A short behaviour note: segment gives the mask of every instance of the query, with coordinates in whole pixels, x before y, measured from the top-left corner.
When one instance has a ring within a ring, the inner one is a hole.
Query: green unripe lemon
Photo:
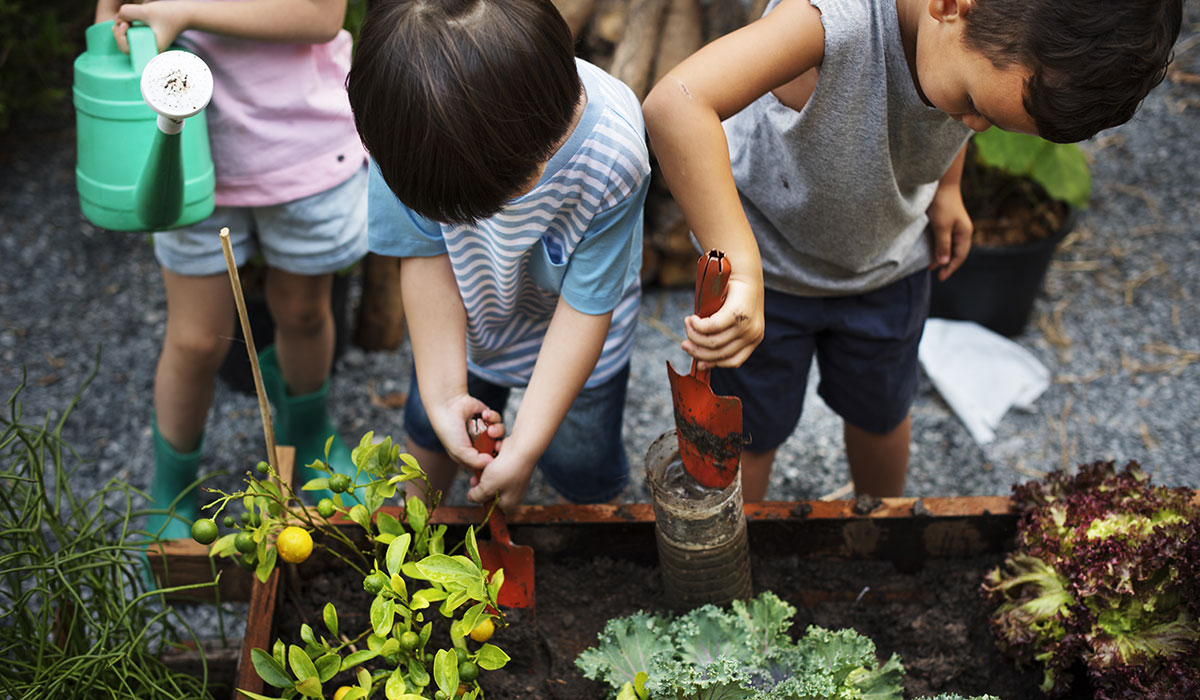
[[[216,540],[218,536],[218,528],[216,524],[212,519],[206,518],[201,518],[194,521],[191,528],[191,534],[193,539],[199,543],[205,545],[210,544]]]
[[[419,635],[414,631],[409,630],[404,632],[399,638],[399,642],[401,649],[412,652],[419,645]]]
[[[231,528],[235,527],[236,523],[235,518],[231,515],[226,515],[223,520],[223,523],[226,528]]]
[[[333,516],[335,511],[335,507],[333,501],[328,498],[322,498],[317,505],[317,510],[319,515],[324,518],[329,518]]]
[[[265,461],[259,461],[256,465],[256,469],[259,473],[264,475],[269,473],[270,467],[269,463]]]
[[[381,572],[375,571],[364,578],[363,585],[365,591],[374,594],[378,594],[388,583],[387,577]]]
[[[336,493],[344,493],[349,489],[351,482],[350,477],[344,474],[338,473],[334,473],[328,480],[330,490]]]
[[[458,671],[460,680],[467,682],[473,682],[478,678],[479,672],[477,665],[470,661],[465,661],[459,664]]]
[[[248,532],[241,532],[236,535],[234,542],[235,547],[239,552],[248,553],[255,551],[257,546],[252,534]]]

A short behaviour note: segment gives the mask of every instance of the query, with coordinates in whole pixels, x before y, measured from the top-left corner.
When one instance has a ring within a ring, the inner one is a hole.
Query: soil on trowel
[[[837,629],[849,626],[874,640],[880,660],[898,652],[906,671],[906,698],[952,692],[966,696],[989,693],[1006,700],[1035,700],[1044,696],[1038,689],[1039,674],[1034,670],[1018,671],[997,650],[987,626],[987,610],[978,590],[983,573],[1000,562],[1000,555],[955,559],[929,559],[916,571],[902,574],[889,562],[873,560],[818,559],[778,556],[751,556],[755,594],[769,589],[798,608],[791,631],[796,638],[811,624]],[[630,557],[591,556],[583,547],[548,555],[536,548],[536,616],[525,610],[507,610],[508,626],[498,630],[492,640],[513,657],[505,670],[484,673],[479,679],[488,700],[532,699],[599,700],[610,696],[604,685],[583,678],[573,663],[580,652],[594,644],[608,619],[642,610],[663,612],[667,609],[651,536],[640,554]],[[303,621],[320,630],[321,609],[328,600],[336,603],[343,631],[367,627],[369,598],[358,583],[333,571],[305,572],[303,586],[285,584],[277,617],[276,633],[293,639]]]

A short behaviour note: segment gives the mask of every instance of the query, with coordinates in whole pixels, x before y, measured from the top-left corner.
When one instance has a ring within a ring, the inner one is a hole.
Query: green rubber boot
[[[203,443],[203,434],[193,452],[182,454],[175,451],[160,434],[155,417],[152,424],[155,471],[149,494],[152,508],[168,509],[176,497],[182,494],[175,506],[173,514],[157,513],[148,516],[146,526],[149,532],[161,539],[182,539],[191,537],[191,524],[199,515],[198,494],[196,488],[184,493],[196,479]]]
[[[334,438],[329,451],[328,464],[332,471],[354,478],[357,470],[351,459],[351,452],[328,417],[327,405],[328,379],[318,391],[301,396],[289,396],[279,367],[274,345],[259,353],[259,363],[265,391],[275,411],[275,437],[277,444],[288,445],[295,447],[295,462],[299,469],[299,486],[311,479],[329,475],[307,466],[315,461],[325,461],[325,445],[331,434]],[[332,492],[326,490],[302,491],[313,504],[322,498],[332,497]]]

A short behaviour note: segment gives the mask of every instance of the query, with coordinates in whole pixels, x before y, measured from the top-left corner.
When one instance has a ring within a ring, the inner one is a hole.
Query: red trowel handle
[[[488,433],[488,423],[483,419],[482,414],[476,414],[468,420],[466,428],[473,447],[479,452],[495,456],[497,452],[496,447],[496,439],[491,437]],[[503,513],[494,498],[489,519],[489,530],[493,540],[507,546],[512,544]]]
[[[695,314],[702,318],[710,316],[722,307],[725,301],[728,282],[731,274],[731,264],[723,252],[715,249],[699,257],[695,291]],[[709,380],[709,370],[697,370],[697,361],[693,358],[691,375],[706,384]]]

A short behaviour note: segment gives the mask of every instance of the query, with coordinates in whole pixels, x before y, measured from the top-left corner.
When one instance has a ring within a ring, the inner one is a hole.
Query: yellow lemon
[[[295,564],[301,563],[309,557],[313,548],[313,543],[311,537],[307,531],[299,527],[289,525],[277,536],[276,545],[279,557],[287,562]]]
[[[474,641],[482,643],[490,639],[494,632],[494,624],[491,618],[485,618],[476,625],[469,635]]]

